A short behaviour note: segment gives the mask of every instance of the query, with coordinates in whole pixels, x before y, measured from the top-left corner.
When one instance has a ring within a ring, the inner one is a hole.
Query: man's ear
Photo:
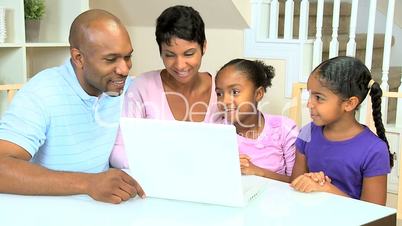
[[[255,97],[257,102],[258,102],[264,97],[265,93],[264,89],[261,85],[260,88],[259,86],[255,92]]]
[[[345,111],[349,112],[355,110],[358,105],[359,105],[360,101],[358,97],[354,96],[351,97],[347,100],[345,102],[346,104],[344,110],[345,108]]]
[[[83,67],[83,60],[84,62],[83,56],[80,51],[79,49],[75,48],[70,48],[70,50],[71,58],[74,64],[77,68],[82,69]]]

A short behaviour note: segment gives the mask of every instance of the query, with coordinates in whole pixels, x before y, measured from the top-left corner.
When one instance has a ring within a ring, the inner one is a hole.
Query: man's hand
[[[112,203],[117,204],[127,200],[134,197],[138,194],[141,198],[145,198],[145,193],[139,184],[130,176],[125,172],[121,170],[112,168],[105,172],[94,174],[90,179],[87,189],[87,194],[94,199],[100,201]]]

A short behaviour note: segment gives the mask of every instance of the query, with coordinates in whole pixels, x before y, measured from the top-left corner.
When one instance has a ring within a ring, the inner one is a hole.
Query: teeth
[[[112,81],[114,84],[123,84],[124,82],[124,80],[116,80]]]
[[[183,72],[178,72],[176,73],[180,76],[187,76],[189,72],[187,71]]]

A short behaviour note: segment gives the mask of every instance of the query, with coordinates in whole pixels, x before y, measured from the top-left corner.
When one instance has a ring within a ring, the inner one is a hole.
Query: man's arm
[[[141,187],[136,181],[123,171],[115,169],[111,169],[105,172],[93,174],[53,171],[39,165],[29,162],[31,155],[23,148],[11,142],[0,140],[0,193],[6,193],[32,195],[63,195],[86,194],[99,201],[114,203],[118,203],[125,201],[138,194],[139,196],[144,197],[145,195]]]

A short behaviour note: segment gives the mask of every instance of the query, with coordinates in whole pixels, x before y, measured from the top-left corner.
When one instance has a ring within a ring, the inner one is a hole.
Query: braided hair
[[[216,80],[219,75],[219,72],[223,70],[225,68],[229,66],[234,66],[236,70],[243,72],[248,78],[251,82],[252,81],[256,88],[260,87],[264,87],[264,93],[269,86],[270,88],[272,84],[272,80],[275,75],[275,71],[273,67],[269,65],[267,65],[263,62],[258,60],[253,61],[245,59],[243,59],[237,58],[239,59],[234,59],[230,61],[220,68],[218,72],[217,73]]]
[[[359,103],[356,109],[364,100],[368,93],[369,93],[371,97],[373,118],[375,125],[377,136],[386,143],[388,149],[390,161],[390,165],[392,168],[394,164],[393,159],[393,155],[390,151],[389,143],[385,135],[385,129],[382,121],[381,104],[382,91],[379,83],[375,82],[374,81],[368,68],[359,60],[355,58],[346,56],[339,56],[323,62],[314,69],[312,73],[317,72],[321,84],[329,89],[343,99],[347,99],[355,95],[359,99]]]

